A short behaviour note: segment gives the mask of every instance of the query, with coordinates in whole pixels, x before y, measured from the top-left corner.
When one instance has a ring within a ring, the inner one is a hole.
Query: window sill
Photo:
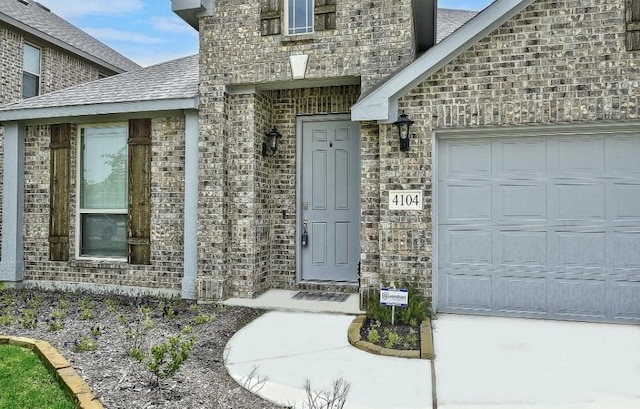
[[[126,258],[109,258],[87,257],[79,257],[73,260],[72,260],[70,264],[75,267],[107,268],[128,268],[129,266]]]
[[[313,33],[297,34],[288,35],[286,34],[282,35],[281,43],[294,43],[313,42],[317,39],[317,35],[314,31]]]

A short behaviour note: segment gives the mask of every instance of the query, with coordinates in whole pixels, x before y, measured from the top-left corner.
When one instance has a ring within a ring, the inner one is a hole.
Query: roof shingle
[[[0,21],[21,29],[27,29],[44,40],[49,42],[56,40],[64,45],[67,50],[80,55],[85,54],[83,57],[91,56],[103,62],[105,66],[110,66],[117,72],[128,71],[138,69],[139,65],[112,49],[34,1],[28,0],[0,0]]]
[[[199,73],[198,54],[109,77],[5,105],[0,110],[0,116],[2,111],[37,109],[59,107],[69,107],[86,105],[130,102],[193,98],[198,95]]]

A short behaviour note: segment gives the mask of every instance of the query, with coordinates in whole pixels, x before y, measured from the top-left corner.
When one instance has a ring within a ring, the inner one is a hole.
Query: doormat
[[[349,294],[338,293],[326,292],[316,292],[304,291],[300,291],[291,298],[299,300],[319,301],[338,302],[344,302],[349,298]]]

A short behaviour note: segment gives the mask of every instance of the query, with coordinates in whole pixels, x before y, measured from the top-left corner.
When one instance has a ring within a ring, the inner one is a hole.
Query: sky
[[[60,16],[142,66],[147,66],[198,53],[198,37],[196,31],[172,12],[170,0],[37,0]],[[472,10],[481,10],[490,4],[493,0],[439,0],[439,7]]]

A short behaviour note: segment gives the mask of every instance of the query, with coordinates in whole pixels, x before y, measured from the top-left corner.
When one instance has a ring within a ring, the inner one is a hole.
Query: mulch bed
[[[420,342],[420,326],[395,325],[387,324],[367,318],[363,324],[360,330],[361,339],[385,348],[400,350],[420,350],[419,340]],[[385,331],[390,331],[396,333],[400,338],[400,342],[389,348],[389,345],[385,345]],[[380,337],[379,342],[374,342],[370,336],[371,329],[376,329]],[[417,337],[415,342],[411,342],[414,336]]]
[[[46,340],[59,350],[85,380],[106,408],[114,409],[189,408],[275,408],[279,407],[241,388],[228,374],[223,362],[225,345],[235,332],[259,316],[262,312],[246,308],[232,307],[221,308],[215,305],[196,305],[180,300],[173,301],[151,298],[134,298],[122,296],[3,289],[0,293],[0,320],[12,317],[11,322],[0,326],[0,334]],[[191,333],[183,334],[183,338],[194,337],[196,341],[188,358],[175,376],[162,380],[159,387],[150,386],[150,376],[142,364],[129,357],[128,350],[132,342],[130,336],[132,328],[141,328],[141,307],[148,311],[144,335],[138,338],[144,348],[163,342],[169,337],[181,333],[186,325],[191,327]],[[91,336],[91,328],[100,327],[101,335],[97,336],[98,348],[93,351],[80,352],[75,349],[78,339]],[[66,314],[61,320],[62,328],[54,331],[49,330],[53,312],[59,305],[60,298],[68,302]],[[24,311],[31,308],[35,296],[37,307],[35,328],[24,328]],[[202,324],[196,323],[198,317],[212,317],[216,319]],[[91,319],[86,319],[87,304],[95,315]]]

